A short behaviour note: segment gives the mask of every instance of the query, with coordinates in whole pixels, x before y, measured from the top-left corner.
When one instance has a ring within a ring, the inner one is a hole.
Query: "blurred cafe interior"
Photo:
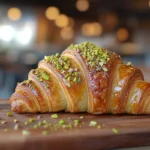
[[[27,78],[29,70],[37,67],[38,62],[46,55],[50,55],[63,50],[72,43],[80,43],[86,41],[92,42],[99,46],[116,52],[120,54],[124,60],[125,63],[130,62],[142,70],[145,76],[145,80],[150,82],[150,0],[31,0],[27,1],[19,0],[1,0],[0,3],[0,98],[8,99],[13,92],[17,83]]]

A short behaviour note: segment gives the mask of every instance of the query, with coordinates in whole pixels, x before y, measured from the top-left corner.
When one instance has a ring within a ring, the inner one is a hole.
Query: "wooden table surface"
[[[98,150],[122,148],[131,147],[146,146],[150,146],[150,116],[146,115],[141,116],[121,115],[101,115],[97,116],[91,115],[84,113],[80,114],[58,113],[59,119],[52,119],[51,114],[19,114],[13,113],[12,117],[7,117],[7,112],[11,110],[8,101],[9,100],[0,100],[0,114],[1,122],[5,120],[8,123],[4,124],[0,123],[0,150],[33,150],[37,149],[41,150],[48,150],[53,149],[51,150],[61,149],[68,150],[66,149],[73,150]],[[63,129],[61,128],[56,130],[56,128],[52,126],[57,123],[60,119],[64,119],[66,122],[66,124],[73,123],[73,127],[68,129]],[[47,127],[47,128],[43,126],[37,129],[32,128],[34,125],[43,120],[47,120],[47,122],[51,123],[51,127]],[[19,122],[20,127],[18,130],[14,130],[15,123],[12,121],[16,118]],[[96,126],[92,127],[88,125],[90,121],[96,121],[101,128],[100,129]],[[34,117],[36,121],[28,125],[24,125],[24,122]],[[23,135],[21,131],[26,130],[30,132],[30,135],[28,136]],[[79,125],[74,126],[74,119],[79,119],[80,121]],[[43,131],[49,131],[49,135],[42,135]],[[113,132],[113,127],[119,131],[117,134]],[[83,116],[83,119],[80,119],[80,116]],[[38,116],[40,115],[40,119]]]

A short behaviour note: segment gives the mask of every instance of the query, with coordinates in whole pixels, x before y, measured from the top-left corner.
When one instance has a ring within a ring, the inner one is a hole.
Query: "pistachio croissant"
[[[38,68],[30,71],[28,75],[28,80],[18,83],[16,88],[10,99],[11,108],[14,112],[21,113],[34,113],[39,112],[43,113],[48,112],[52,112],[65,111],[74,113],[77,112],[87,112],[93,114],[103,114],[107,113],[118,114],[126,113],[133,114],[150,114],[150,84],[143,80],[143,75],[141,71],[130,64],[131,63],[125,64],[123,63],[119,55],[113,52],[102,49],[91,43],[85,41],[85,43],[76,45],[72,45],[67,48],[62,54],[56,53],[55,55],[47,56],[42,60],[38,63]]]

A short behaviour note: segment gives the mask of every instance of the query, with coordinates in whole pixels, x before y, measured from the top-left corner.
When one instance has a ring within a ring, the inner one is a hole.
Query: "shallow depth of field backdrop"
[[[42,59],[46,55],[48,55],[63,51],[66,47],[72,43],[78,43],[86,41],[90,41],[102,47],[116,52],[121,55],[125,62],[131,61],[132,63],[143,71],[146,80],[150,82],[150,0],[32,0],[28,1],[12,0],[11,1],[5,0],[1,0],[0,3],[0,98],[8,98],[14,90],[17,83],[27,78],[28,73],[31,68],[36,68],[38,61]]]

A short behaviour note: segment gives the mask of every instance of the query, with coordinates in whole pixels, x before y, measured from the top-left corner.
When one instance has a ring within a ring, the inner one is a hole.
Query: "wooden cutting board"
[[[12,117],[7,117],[7,112],[11,110],[8,101],[9,100],[0,100],[0,114],[1,122],[4,120],[8,122],[5,124],[0,123],[0,150],[33,150],[37,149],[42,150],[50,150],[50,149],[54,150],[58,149],[71,150],[78,150],[83,149],[90,150],[94,150],[118,148],[134,147],[141,146],[150,146],[150,116],[146,115],[141,116],[121,115],[102,115],[96,116],[83,113],[77,114],[61,113],[57,113],[59,117],[58,119],[52,119],[50,114],[19,114],[13,113]],[[72,128],[67,129],[63,128],[57,129],[53,127],[44,128],[43,126],[37,129],[33,129],[33,126],[40,121],[46,120],[53,125],[57,123],[60,119],[64,119],[66,122],[66,124],[73,123]],[[14,130],[15,123],[12,121],[16,118],[19,122],[20,127],[18,130]],[[96,121],[101,128],[97,128],[97,126],[92,127],[88,125],[90,121]],[[24,122],[34,117],[36,121],[28,125],[24,125]],[[80,120],[80,125],[74,126],[74,120],[76,119]],[[29,131],[30,135],[28,136],[23,135],[22,132],[24,130]],[[49,135],[43,135],[43,131],[49,131]],[[112,130],[115,128],[119,133],[116,133]],[[79,118],[83,115],[83,119]]]

